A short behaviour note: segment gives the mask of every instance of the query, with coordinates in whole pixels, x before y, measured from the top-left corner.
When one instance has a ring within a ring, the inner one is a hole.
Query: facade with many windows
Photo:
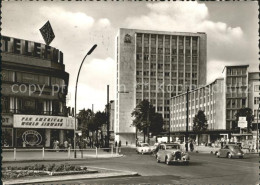
[[[145,99],[152,103],[158,113],[161,113],[166,123],[169,123],[169,117],[170,97],[175,96],[183,92],[183,84],[190,85],[195,88],[199,85],[206,85],[206,33],[165,32],[129,29],[120,29],[117,38],[117,81],[115,107],[115,139],[124,143],[126,140],[130,144],[135,144],[135,127],[132,126],[132,120],[131,113],[138,103]],[[164,124],[166,129],[168,124]]]
[[[254,116],[253,126],[254,130],[256,128],[257,118],[257,114],[260,114],[256,111],[259,109],[260,99],[260,73],[258,72],[251,72],[253,73],[249,73],[249,87],[248,100],[248,104],[251,109],[252,109]],[[258,123],[260,120],[259,115],[258,117]]]
[[[65,70],[65,66],[63,63],[63,53],[55,48],[42,44],[30,41],[9,37],[3,36],[1,40],[2,60],[1,69],[2,82],[1,99],[2,113],[1,111],[2,121],[2,145],[8,147],[51,147],[54,140],[59,140],[62,144],[65,138],[73,139],[73,135],[74,123],[73,119],[68,117],[66,103],[66,97],[68,88],[69,74]]]
[[[244,107],[248,107],[252,109],[254,115],[256,115],[256,111],[259,104],[259,73],[248,73],[248,65],[239,65],[237,66],[226,66],[223,71],[225,78],[217,79],[212,83],[202,87],[189,91],[188,96],[189,99],[188,104],[188,131],[191,135],[197,133],[193,133],[193,119],[199,110],[203,110],[207,118],[208,129],[205,133],[208,135],[205,142],[216,141],[220,135],[226,135],[237,132],[238,123],[236,119],[236,114],[238,110]],[[171,98],[171,132],[177,134],[185,134],[187,121],[186,122],[187,114],[187,93],[184,93]]]

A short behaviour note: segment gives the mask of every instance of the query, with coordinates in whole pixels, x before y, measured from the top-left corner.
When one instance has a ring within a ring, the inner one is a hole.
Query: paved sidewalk
[[[3,151],[2,154],[2,161],[4,162],[17,161],[32,161],[51,160],[74,160],[74,153],[72,152],[69,153],[67,152],[44,151],[44,155],[43,156],[43,152],[39,150],[40,151],[21,151],[17,150],[16,154],[14,154],[14,151]],[[107,158],[122,157],[123,155],[110,152],[105,152],[107,151],[99,150],[96,154],[96,150],[87,150],[82,153],[79,151],[76,152],[77,159],[99,158]]]

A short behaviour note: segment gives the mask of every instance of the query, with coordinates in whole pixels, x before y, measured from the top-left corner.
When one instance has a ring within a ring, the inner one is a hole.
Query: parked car
[[[136,149],[137,153],[145,154],[148,153],[150,154],[152,152],[151,148],[148,143],[141,143]]]
[[[239,157],[237,158],[242,158],[244,157],[244,153],[238,145],[234,144],[228,144],[226,145],[222,148],[218,150],[217,155],[217,157],[223,157],[232,158]]]
[[[156,158],[158,163],[162,161],[163,162],[164,162],[168,165],[171,163],[181,163],[188,164],[190,159],[189,154],[181,150],[181,148],[180,144],[176,143],[161,143],[160,145],[159,143],[158,153],[157,151]]]

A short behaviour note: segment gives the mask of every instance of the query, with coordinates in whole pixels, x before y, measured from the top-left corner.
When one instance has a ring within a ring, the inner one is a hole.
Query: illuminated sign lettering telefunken
[[[3,52],[7,52],[24,55],[29,56],[31,56],[43,59],[50,60],[53,62],[55,62],[63,64],[63,53],[57,49],[44,44],[39,43],[30,41],[13,38],[4,36],[1,37],[1,42],[2,46],[1,49]]]

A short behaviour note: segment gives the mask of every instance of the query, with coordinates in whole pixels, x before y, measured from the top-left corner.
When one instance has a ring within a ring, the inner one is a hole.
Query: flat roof
[[[249,64],[245,65],[228,65],[224,67],[222,73],[224,72],[225,68],[232,67],[249,67]]]
[[[191,93],[192,92],[206,87],[209,86],[214,83],[218,80],[224,80],[224,78],[222,77],[218,78],[217,78],[212,82],[201,87],[195,88],[197,89],[190,90],[189,93]],[[186,92],[185,92],[183,93],[182,93],[172,97],[170,97],[171,99],[176,97],[181,96],[186,94]]]
[[[171,34],[182,35],[184,34],[194,36],[202,35],[206,35],[206,33],[204,32],[181,32],[169,31],[153,30],[149,30],[135,29],[123,28],[119,28],[119,30],[132,30],[138,33],[138,32],[141,33],[145,33],[160,34],[166,34],[173,35]]]

